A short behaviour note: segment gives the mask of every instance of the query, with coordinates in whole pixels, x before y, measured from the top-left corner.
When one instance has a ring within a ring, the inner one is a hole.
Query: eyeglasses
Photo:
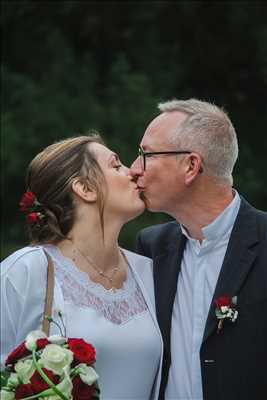
[[[188,150],[182,151],[168,151],[150,152],[144,152],[142,148],[140,147],[139,146],[139,151],[138,153],[141,161],[141,165],[144,172],[146,169],[146,158],[151,157],[155,155],[170,155],[185,154],[189,154],[193,152]]]

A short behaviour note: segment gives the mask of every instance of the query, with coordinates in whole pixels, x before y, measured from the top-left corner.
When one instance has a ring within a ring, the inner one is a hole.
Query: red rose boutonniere
[[[218,324],[217,329],[217,333],[219,333],[223,326],[224,319],[225,320],[230,320],[231,322],[235,322],[237,318],[238,314],[238,312],[236,309],[237,300],[237,296],[232,297],[228,296],[221,296],[215,300],[216,307],[215,312],[216,316],[219,321]]]

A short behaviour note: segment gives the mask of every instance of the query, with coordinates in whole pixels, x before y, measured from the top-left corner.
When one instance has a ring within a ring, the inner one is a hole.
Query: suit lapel
[[[179,233],[178,240],[176,236],[171,245],[166,252],[159,255],[154,259],[154,275],[155,289],[156,311],[159,324],[162,334],[165,348],[169,353],[170,349],[170,332],[172,312],[174,300],[177,289],[177,284],[178,274],[180,270],[182,256],[186,241],[186,237]]]
[[[252,266],[257,254],[257,248],[258,236],[256,228],[256,220],[255,215],[251,212],[252,208],[242,199],[239,213],[233,228],[228,245],[224,260],[211,303],[203,337],[203,343],[213,331],[216,327],[218,322],[215,313],[215,307],[214,300],[220,296],[225,295],[232,297],[237,295],[244,281]]]

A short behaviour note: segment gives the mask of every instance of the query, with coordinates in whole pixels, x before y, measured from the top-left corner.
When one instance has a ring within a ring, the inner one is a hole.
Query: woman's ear
[[[80,179],[82,178],[75,178],[72,183],[72,189],[75,194],[82,199],[87,202],[95,202],[97,199],[97,195],[96,190],[90,188],[86,181],[85,183]]]

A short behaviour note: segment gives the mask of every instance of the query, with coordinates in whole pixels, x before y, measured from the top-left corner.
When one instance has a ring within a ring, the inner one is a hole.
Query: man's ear
[[[194,153],[191,153],[188,157],[186,168],[185,184],[188,185],[190,185],[198,175],[198,174],[202,173],[201,158],[198,154]]]
[[[86,181],[85,183],[80,179],[82,178],[75,178],[72,183],[72,189],[75,194],[82,199],[87,202],[95,202],[97,199],[97,195],[96,190],[90,188]]]

